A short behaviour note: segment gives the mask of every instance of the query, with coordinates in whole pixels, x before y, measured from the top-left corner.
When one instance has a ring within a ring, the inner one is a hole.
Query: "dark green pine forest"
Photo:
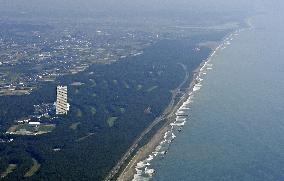
[[[73,75],[69,75],[58,78],[55,82],[44,84],[30,95],[0,97],[0,124],[1,138],[14,138],[15,142],[7,143],[0,143],[0,173],[4,172],[9,164],[17,164],[16,169],[2,180],[102,180],[127,149],[139,135],[155,118],[161,114],[170,101],[171,97],[171,90],[175,89],[184,79],[185,73],[180,63],[186,66],[190,74],[207,58],[211,50],[205,47],[200,47],[200,51],[196,51],[197,44],[209,40],[221,40],[226,32],[214,32],[184,40],[166,40],[160,41],[145,49],[143,54],[139,56],[126,58],[110,65],[100,64],[93,65],[83,72]],[[4,134],[15,120],[33,113],[33,104],[54,102],[56,97],[56,85],[68,85],[69,101],[71,105],[69,115],[60,117],[54,121],[57,125],[55,130],[51,133],[39,136],[13,136]],[[32,177],[23,177],[33,164],[33,159],[37,160],[41,167]],[[80,82],[82,85],[70,85],[75,82]],[[60,147],[60,151],[53,150]]]

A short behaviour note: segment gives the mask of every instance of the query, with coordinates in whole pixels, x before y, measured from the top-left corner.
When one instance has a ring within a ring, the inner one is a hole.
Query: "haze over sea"
[[[284,77],[284,40],[283,31],[284,23],[283,18],[275,11],[274,13],[265,13],[256,16],[251,19],[252,28],[245,30],[234,36],[231,44],[217,53],[212,59],[213,69],[207,71],[203,78],[202,87],[195,95],[189,111],[189,119],[181,132],[177,136],[164,158],[155,160],[152,165],[156,172],[153,180],[157,181],[190,180],[198,181],[211,180],[250,180],[261,180],[265,181],[272,180],[284,180]]]

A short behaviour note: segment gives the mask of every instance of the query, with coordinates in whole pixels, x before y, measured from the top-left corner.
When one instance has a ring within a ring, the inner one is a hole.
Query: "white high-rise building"
[[[67,100],[67,86],[57,86],[57,92],[56,109],[56,114],[67,114],[69,110],[69,106],[70,106]]]

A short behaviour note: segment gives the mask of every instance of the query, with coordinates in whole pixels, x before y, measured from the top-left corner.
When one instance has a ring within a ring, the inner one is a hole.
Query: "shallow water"
[[[150,166],[156,170],[153,180],[157,181],[208,180],[261,180],[265,181],[272,180],[284,180],[284,58],[284,50],[283,22],[279,15],[263,14],[252,19],[253,28],[244,30],[237,35],[223,48],[218,51],[212,60],[212,68],[206,69],[206,74],[202,74],[202,87],[194,96],[189,111],[190,116],[181,132],[178,132],[166,155],[154,160]]]

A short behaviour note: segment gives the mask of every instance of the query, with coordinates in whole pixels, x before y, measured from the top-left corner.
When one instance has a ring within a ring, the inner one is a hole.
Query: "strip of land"
[[[136,152],[134,157],[129,161],[127,166],[122,170],[120,172],[117,178],[118,181],[128,181],[132,180],[136,172],[135,168],[138,162],[139,162],[146,159],[155,149],[161,142],[164,138],[165,133],[169,130],[170,130],[170,123],[171,123],[175,120],[176,116],[175,114],[179,108],[188,98],[193,90],[194,86],[198,83],[198,77],[201,69],[205,64],[214,54],[213,52],[208,58],[208,59],[203,61],[200,65],[194,72],[192,80],[189,86],[180,98],[176,104],[175,98],[177,97],[176,94],[178,94],[178,89],[184,85],[187,81],[189,77],[186,78],[177,89],[173,92],[172,96],[172,100],[168,107],[165,111],[167,113],[165,117],[164,116],[164,121],[165,121],[163,125],[154,135],[146,145],[142,147]],[[214,46],[209,48],[211,48],[214,53],[218,47]]]
[[[181,97],[178,103],[174,104],[172,101],[167,110],[170,113],[165,117],[164,122],[165,120],[164,126],[161,127],[158,131],[145,146],[141,147],[122,172],[120,174],[117,180],[120,181],[128,181],[132,180],[135,173],[136,172],[135,167],[139,161],[146,159],[155,149],[161,142],[164,138],[164,134],[170,129],[170,123],[174,121],[175,119],[175,113],[185,100],[188,99],[189,94],[188,93],[194,87],[195,83],[194,80],[190,85],[187,92]],[[197,75],[197,73],[195,73],[194,77],[193,81]]]
[[[30,177],[34,175],[40,168],[41,164],[39,164],[37,160],[33,158],[33,160],[32,158],[33,163],[32,167],[25,173],[24,177]]]
[[[167,122],[171,118],[174,116],[175,111],[178,107],[179,103],[175,105],[175,101],[180,92],[180,89],[186,84],[190,77],[189,73],[186,66],[183,64],[179,63],[179,64],[183,69],[185,73],[185,75],[184,79],[177,88],[173,91],[172,92],[172,96],[171,101],[170,103],[161,116],[157,117],[149,126],[146,130],[143,131],[139,137],[135,140],[133,144],[128,150],[117,164],[111,171],[105,179],[105,181],[113,180],[121,171],[122,168],[126,162],[130,159],[132,155],[138,147],[140,142],[144,139],[147,134],[157,125],[163,121]],[[147,149],[140,148],[140,150],[136,155],[130,162],[126,168],[119,177],[118,180],[124,180],[122,181],[130,180],[133,175],[132,173],[134,173],[134,168],[137,162],[148,155],[148,151],[152,151],[155,147],[159,143],[161,139],[157,139],[157,138],[162,136],[161,130],[165,130],[167,128],[162,128],[146,146]],[[183,96],[182,100],[178,102],[180,102],[186,98],[186,96]],[[155,141],[151,141],[155,138],[156,138]],[[150,146],[152,147],[148,149],[149,145]],[[188,90],[184,91],[188,93]],[[141,150],[145,150],[142,153]],[[193,83],[192,85],[189,87],[192,87]],[[167,125],[169,124],[164,124]]]

